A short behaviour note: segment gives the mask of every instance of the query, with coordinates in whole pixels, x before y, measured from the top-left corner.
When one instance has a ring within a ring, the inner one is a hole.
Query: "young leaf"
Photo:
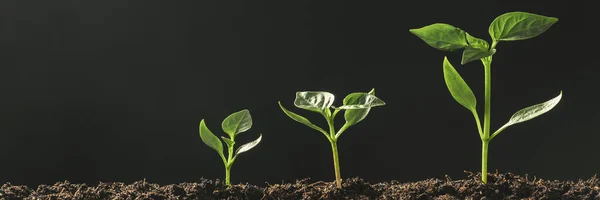
[[[495,49],[491,50],[490,51],[477,48],[474,48],[469,46],[465,48],[463,52],[461,63],[463,65],[473,61],[477,60],[493,55],[496,51]]]
[[[514,114],[513,114],[508,123],[505,124],[492,135],[492,139],[494,137],[506,128],[512,125],[524,122],[539,116],[551,110],[558,104],[562,97],[562,90],[558,96],[552,99],[542,103],[527,107],[518,111]]]
[[[466,37],[469,48],[470,47],[484,50],[488,50],[489,48],[489,46],[488,42],[482,39],[478,38],[475,37],[470,35],[471,34],[466,33]]]
[[[385,105],[385,102],[380,99],[377,97],[368,93],[364,93],[358,92],[357,93],[353,93],[346,96],[343,101],[343,106],[337,107],[337,109],[347,109],[345,110],[354,109],[362,109]]]
[[[445,56],[443,64],[443,71],[446,84],[451,94],[455,100],[466,108],[472,111],[475,111],[476,105],[476,99],[473,93],[469,87],[459,74],[451,64]]]
[[[430,46],[440,50],[448,51],[452,51],[464,48],[468,45],[466,40],[464,31],[451,25],[442,23],[436,23],[421,28],[415,29],[410,29],[409,31],[420,38]]]
[[[204,120],[201,120],[199,128],[199,133],[202,140],[206,145],[217,151],[222,158],[224,158],[223,151],[223,145],[222,143],[217,136],[216,136],[209,130],[205,124]]]
[[[549,29],[552,25],[558,21],[558,18],[543,16],[541,15],[523,12],[510,12],[501,15],[496,18],[490,25],[488,30],[490,35],[494,41],[511,41],[522,40],[532,38],[537,36]]]
[[[222,123],[222,128],[224,132],[231,136],[231,138],[238,134],[246,131],[250,129],[253,123],[252,120],[250,113],[247,109],[238,112],[236,112],[228,116]]]
[[[473,61],[478,60],[482,58],[490,56],[494,54],[496,50],[495,49],[489,50],[489,45],[485,40],[474,37],[467,33],[466,34],[467,41],[469,45],[469,46],[465,47],[465,48],[463,52],[461,63],[463,65]]]
[[[310,122],[308,119],[290,111],[284,108],[280,102],[278,102],[279,105],[283,112],[289,117],[295,121],[296,121],[307,126],[316,130],[328,136],[328,134],[326,131]]]
[[[230,139],[223,136],[221,136],[221,139],[225,142],[228,147],[230,147],[234,145],[235,143],[234,141]]]
[[[333,103],[335,98],[334,95],[328,92],[316,91],[305,91],[301,92],[296,92],[296,98],[294,104],[296,107],[316,112],[323,113],[325,109],[329,109]]]
[[[371,108],[369,107],[370,108],[360,109],[353,109],[345,110],[344,117],[347,125],[345,126],[350,126],[355,124],[365,119],[369,112]],[[358,99],[356,98],[350,98],[346,97],[344,100],[344,104],[356,104]],[[375,95],[375,90],[374,88],[367,94],[374,95]]]
[[[257,139],[253,141],[240,146],[236,151],[235,155],[236,154],[237,156],[237,154],[245,152],[251,149],[256,146],[256,145],[260,143],[262,136],[262,134],[261,133]]]

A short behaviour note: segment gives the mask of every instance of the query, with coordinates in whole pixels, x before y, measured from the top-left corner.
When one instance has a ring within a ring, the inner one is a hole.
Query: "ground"
[[[299,180],[294,183],[275,184],[263,186],[259,186],[247,184],[236,184],[228,190],[220,180],[215,181],[203,179],[196,183],[183,183],[160,186],[143,180],[128,184],[118,182],[100,183],[94,186],[70,183],[66,181],[57,183],[53,185],[41,185],[34,189],[24,186],[13,185],[6,183],[0,189],[0,198],[8,200],[17,199],[109,199],[113,200],[124,199],[146,199],[160,200],[183,199],[200,199],[204,200],[221,199],[241,200],[246,199],[268,200],[291,199],[321,199],[325,200],[342,199],[433,199],[437,200],[480,199],[523,199],[548,200],[555,199],[600,200],[600,180],[595,176],[587,180],[569,181],[550,181],[532,177],[524,177],[509,173],[490,173],[488,177],[488,184],[482,184],[480,180],[480,174],[468,172],[465,179],[453,180],[447,176],[443,179],[434,178],[416,182],[403,183],[395,181],[371,184],[359,178],[352,178],[344,180],[343,189],[336,189],[334,182],[312,181],[308,179]]]

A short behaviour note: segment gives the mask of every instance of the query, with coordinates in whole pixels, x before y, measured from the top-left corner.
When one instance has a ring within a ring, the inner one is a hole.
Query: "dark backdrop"
[[[314,1],[247,1],[243,2],[196,0],[160,1],[107,0],[103,1],[37,0],[0,1],[0,92],[0,181],[34,186],[64,180],[94,184],[100,181],[120,181],[128,183],[141,179],[162,184],[196,181],[201,177],[212,179],[224,177],[223,166],[217,154],[201,142],[197,125],[202,118],[216,134],[221,134],[220,123],[230,113],[248,108],[254,120],[254,128],[238,137],[239,143],[252,140],[263,132],[263,142],[254,149],[240,156],[233,167],[232,178],[233,183],[248,182],[260,185],[311,177],[315,180],[332,181],[334,177],[330,146],[321,134],[290,119],[281,112],[276,101],[320,124],[324,121],[320,115],[294,108],[294,92],[301,90],[325,90],[334,93],[340,99],[350,92],[376,89],[378,96],[387,102],[386,106],[373,109],[367,119],[348,130],[339,141],[342,174],[344,178],[359,176],[371,182],[395,180],[412,181],[447,175],[457,178],[465,177],[463,170],[478,171],[480,167],[480,141],[471,114],[452,99],[442,79],[442,56],[448,56],[474,91],[479,101],[483,102],[483,69],[479,61],[460,67],[460,53],[441,52],[430,47],[407,30],[438,22],[450,23],[478,37],[488,39],[488,25],[498,15],[511,11],[523,11],[557,17],[561,20],[543,34],[530,40],[500,43],[493,64],[492,130],[499,128],[517,110],[549,99],[564,91],[564,98],[554,110],[531,121],[510,127],[491,142],[489,170],[533,175],[549,179],[571,179],[588,178],[600,171],[597,144],[600,140],[596,74],[600,72],[592,54],[596,49],[585,44],[594,40],[585,37],[586,19],[584,1]]]

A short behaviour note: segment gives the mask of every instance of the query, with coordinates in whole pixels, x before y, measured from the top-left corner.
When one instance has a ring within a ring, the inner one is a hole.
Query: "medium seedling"
[[[299,108],[319,113],[326,119],[330,131],[328,132],[314,124],[304,117],[285,109],[280,102],[278,102],[280,107],[287,116],[296,121],[320,132],[323,133],[331,144],[333,154],[334,166],[337,187],[342,189],[342,184],[337,145],[337,141],[341,134],[350,127],[363,120],[368,114],[372,107],[381,106],[385,105],[385,102],[375,96],[375,92],[373,88],[369,93],[360,92],[352,93],[346,96],[343,101],[343,105],[339,107],[332,106],[335,99],[334,95],[328,92],[318,91],[305,91],[297,92],[294,105]],[[334,120],[336,116],[342,109],[344,112],[345,124],[336,131],[334,124]]]
[[[491,37],[491,47],[486,40],[477,38],[462,30],[449,24],[439,23],[432,24],[418,29],[410,29],[410,32],[417,36],[429,45],[439,50],[448,51],[454,51],[463,49],[461,65],[480,59],[484,67],[484,98],[485,96],[484,106],[483,129],[476,108],[476,98],[470,88],[451,64],[445,56],[443,63],[443,71],[446,85],[454,99],[460,104],[471,111],[475,119],[482,143],[482,182],[487,184],[487,172],[488,146],[491,139],[492,139],[509,126],[529,120],[549,111],[558,104],[562,96],[562,92],[556,97],[548,101],[525,108],[518,111],[513,115],[507,123],[491,134],[490,130],[491,90],[491,68],[492,58],[496,51],[497,44],[501,41],[512,41],[523,40],[535,37],[544,32],[557,22],[557,18],[544,16],[525,12],[510,12],[498,16],[490,25],[488,31]]]
[[[231,168],[238,155],[251,149],[261,142],[262,134],[254,141],[241,145],[234,153],[235,138],[238,134],[246,131],[250,129],[253,123],[249,110],[244,109],[244,110],[229,115],[222,123],[222,130],[230,137],[228,138],[221,136],[221,138],[227,146],[228,154],[226,158],[223,152],[223,145],[219,138],[210,131],[205,124],[204,119],[201,120],[199,127],[199,134],[203,142],[208,146],[217,151],[217,152],[222,159],[226,171],[225,180],[227,186],[231,187],[230,176]]]

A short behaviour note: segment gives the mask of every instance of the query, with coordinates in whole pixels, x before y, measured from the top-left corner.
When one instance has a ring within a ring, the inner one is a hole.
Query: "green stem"
[[[485,98],[484,107],[484,123],[483,128],[482,147],[482,179],[483,183],[487,183],[487,174],[488,148],[490,135],[491,119],[491,69],[492,55],[483,59],[482,60],[484,67],[484,71],[485,77],[484,81],[485,87],[484,85],[485,90],[484,94]]]
[[[329,135],[328,140],[330,141],[332,149],[334,163],[334,167],[336,180],[337,187],[341,189],[342,188],[341,179],[340,167],[339,160],[337,145],[337,140],[336,133],[334,125],[334,115],[327,114],[323,114],[326,118],[329,128]]]
[[[226,171],[225,181],[227,186],[229,187],[231,186],[230,177],[231,165],[225,167]]]
[[[225,165],[226,173],[225,180],[228,187],[228,189],[231,185],[230,177],[230,173],[233,162],[234,145],[228,145],[228,155],[227,164]],[[235,139],[232,136],[231,140]]]
[[[485,185],[487,182],[487,168],[488,152],[489,140],[482,140],[482,169],[481,167],[482,175],[482,180]]]
[[[337,146],[337,142],[336,140],[332,140],[331,143],[332,150],[334,162],[334,167],[335,171],[336,181],[337,187],[341,189],[342,188],[340,168],[338,152]]]

